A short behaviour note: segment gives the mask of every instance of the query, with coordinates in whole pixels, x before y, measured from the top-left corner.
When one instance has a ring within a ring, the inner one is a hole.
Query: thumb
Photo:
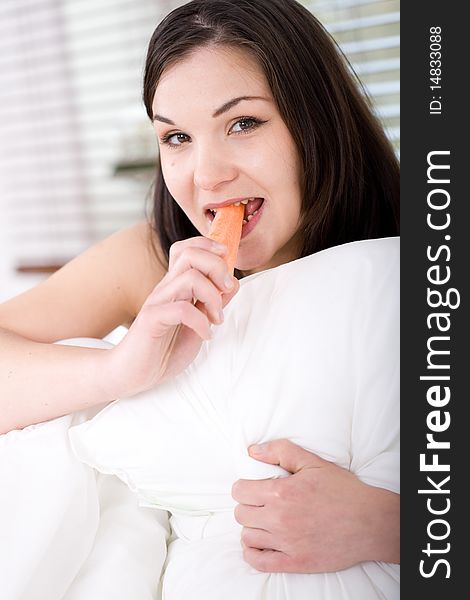
[[[234,276],[232,279],[234,286],[230,292],[222,294],[222,305],[224,309],[226,305],[227,305],[240,289],[240,283]]]
[[[250,446],[248,450],[251,457],[257,460],[274,465],[279,465],[283,468],[292,473],[296,473],[304,468],[323,467],[329,464],[327,461],[286,439],[280,439]]]

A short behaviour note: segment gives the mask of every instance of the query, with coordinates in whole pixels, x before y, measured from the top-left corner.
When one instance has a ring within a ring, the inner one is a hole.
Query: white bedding
[[[0,436],[0,599],[10,600],[153,600],[158,597],[160,575],[166,555],[166,543],[169,533],[167,511],[155,511],[139,507],[134,494],[115,477],[100,474],[76,459],[71,450],[68,435],[69,427],[92,417],[96,410],[63,417]],[[65,342],[78,345],[110,347],[99,340],[78,339]]]
[[[398,492],[399,422],[398,410],[399,239],[393,238],[346,244],[244,279],[239,293],[225,310],[225,324],[217,328],[214,339],[204,344],[195,362],[173,381],[131,399],[117,401],[69,432],[76,458],[65,439],[71,416],[1,437],[0,478],[8,483],[2,492],[1,530],[8,530],[0,543],[7,556],[5,573],[8,598],[87,600],[159,598],[161,592],[156,589],[165,555],[165,510],[170,511],[173,531],[161,580],[164,600],[311,600],[396,600],[399,596],[399,566],[371,561],[337,573],[312,575],[259,573],[243,562],[239,527],[233,516],[232,483],[239,478],[261,478],[282,475],[282,469],[251,460],[246,449],[251,443],[284,437],[356,473],[365,482]]]

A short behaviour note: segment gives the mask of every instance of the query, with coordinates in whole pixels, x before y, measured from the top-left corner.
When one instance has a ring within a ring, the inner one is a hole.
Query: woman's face
[[[291,135],[279,114],[263,72],[251,55],[244,51],[228,48],[212,47],[199,49],[164,72],[158,84],[153,103],[154,122],[159,141],[162,169],[167,188],[202,235],[207,235],[213,216],[211,208],[246,200],[245,219],[236,267],[248,274],[276,266],[299,257],[298,229],[301,203],[298,153]]]

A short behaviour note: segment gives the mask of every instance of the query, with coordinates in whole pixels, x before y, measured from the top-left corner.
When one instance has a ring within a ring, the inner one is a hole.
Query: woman
[[[117,234],[78,257],[38,287],[4,304],[0,312],[3,344],[10,356],[3,405],[2,431],[18,428],[91,406],[136,394],[157,386],[168,386],[196,358],[203,341],[212,338],[211,326],[223,323],[222,309],[237,295],[239,284],[226,269],[223,249],[204,237],[216,206],[246,200],[246,220],[237,263],[239,277],[253,275],[243,281],[252,282],[256,274],[347,242],[392,236],[398,232],[398,168],[393,152],[325,32],[310,13],[292,0],[213,1],[197,0],[175,10],[158,27],[149,45],[144,84],[144,98],[148,114],[154,123],[160,146],[160,162],[156,180],[153,230],[143,224]],[[123,322],[131,327],[122,342],[109,351],[51,345],[54,341],[75,336],[101,337]],[[350,550],[344,549],[327,570],[337,569],[352,563]],[[345,482],[345,494],[356,489],[352,482]],[[30,400],[31,385],[38,392]],[[382,534],[382,520],[376,529]]]

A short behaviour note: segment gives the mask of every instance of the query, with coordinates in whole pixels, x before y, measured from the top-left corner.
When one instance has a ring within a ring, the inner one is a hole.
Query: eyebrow
[[[265,97],[257,96],[240,96],[229,101],[224,104],[213,113],[212,117],[216,118],[227,112],[232,108],[242,101],[261,100],[268,102],[271,100]],[[173,121],[165,117],[158,114],[154,114],[153,121],[158,121],[172,125],[176,125]]]

